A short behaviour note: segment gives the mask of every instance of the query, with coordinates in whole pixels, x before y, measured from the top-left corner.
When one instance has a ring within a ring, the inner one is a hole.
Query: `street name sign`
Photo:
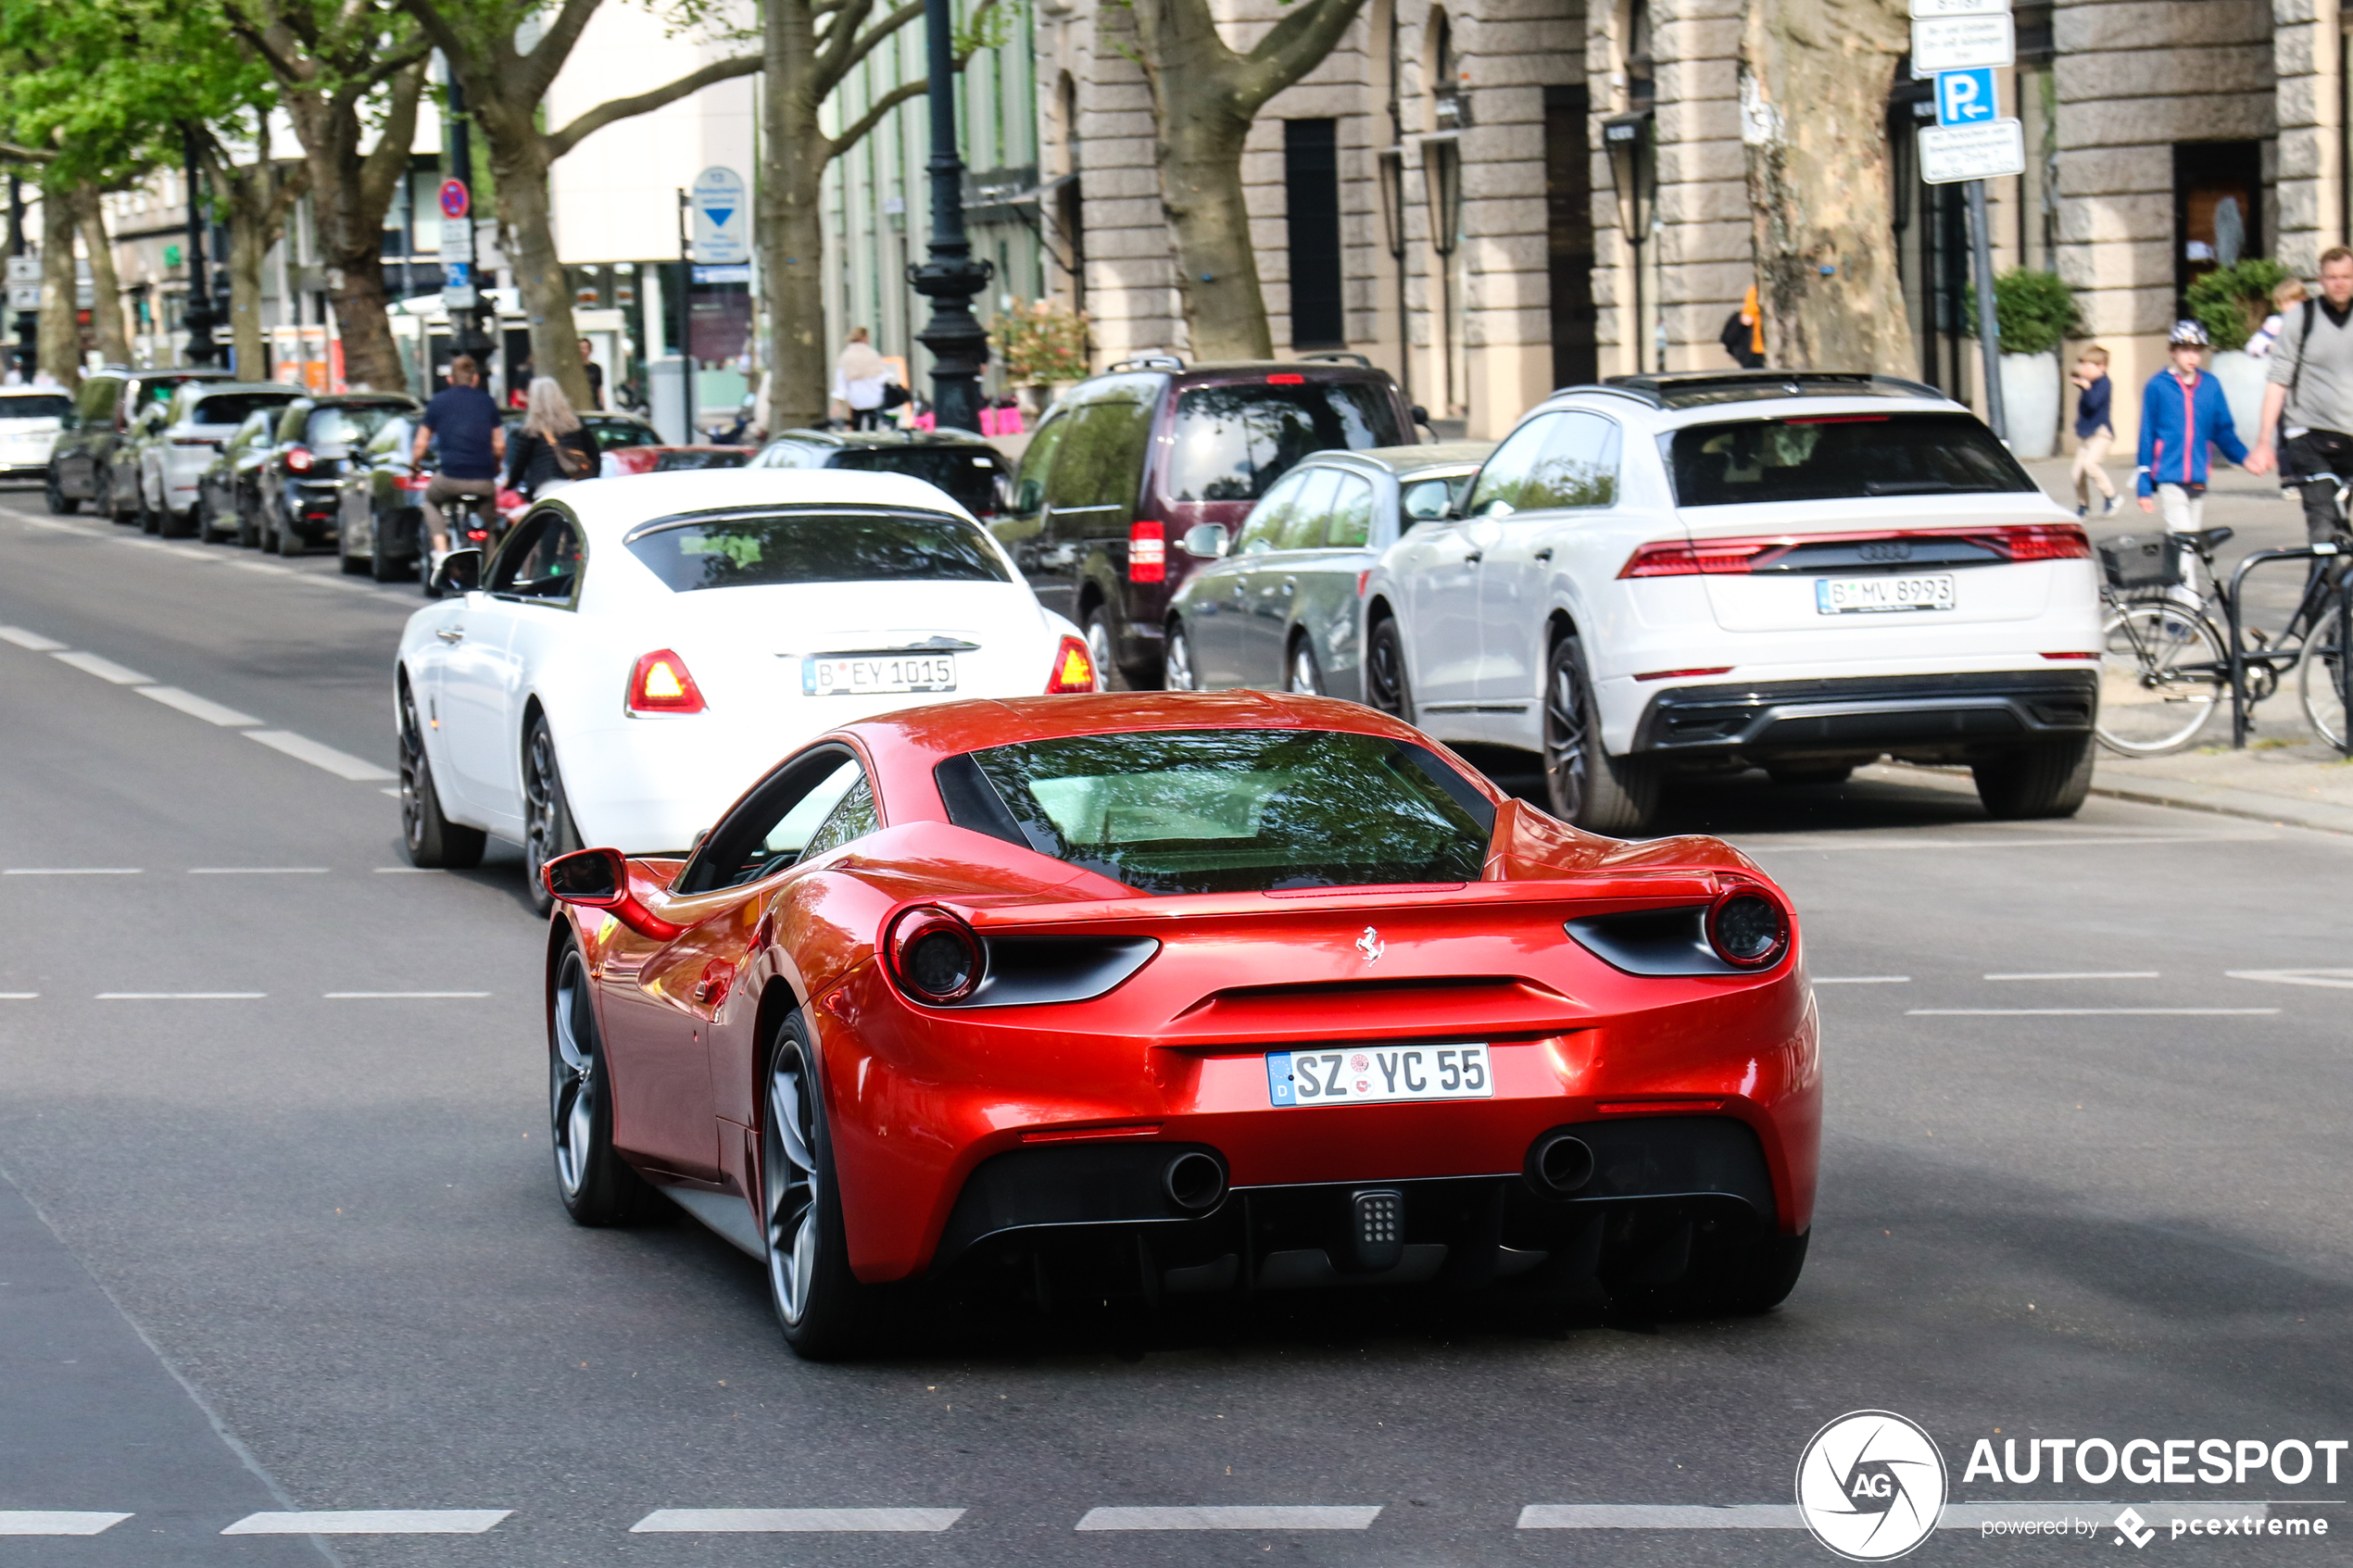
[[[743,177],[732,169],[714,166],[698,173],[689,191],[693,220],[692,246],[694,261],[706,265],[738,265],[749,262],[748,194]]]
[[[1939,184],[2009,177],[2022,174],[2026,163],[2021,122],[2012,117],[1957,126],[1923,127],[1917,132],[1919,172],[1924,182]]]
[[[1916,17],[1912,23],[1911,69],[1916,80],[1947,71],[1987,67],[2007,68],[2015,65],[2015,30],[2011,17],[2007,11],[1984,14],[1925,18]]]
[[[1933,80],[1938,125],[1945,127],[1980,124],[1997,117],[1998,106],[1993,67],[1941,72]]]

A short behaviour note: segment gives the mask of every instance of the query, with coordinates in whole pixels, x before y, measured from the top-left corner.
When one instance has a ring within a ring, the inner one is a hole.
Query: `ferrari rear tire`
[[[553,905],[540,874],[547,862],[583,847],[570,812],[551,733],[543,713],[535,717],[526,740],[524,759],[525,822],[525,872],[533,907],[544,918]]]
[[[1375,622],[1367,640],[1365,669],[1365,701],[1369,707],[1412,724],[1416,720],[1401,633],[1394,618],[1386,616]]]
[[[1617,837],[1633,837],[1646,827],[1656,808],[1661,784],[1657,770],[1645,759],[1608,755],[1602,736],[1598,709],[1578,637],[1560,637],[1547,657],[1542,721],[1543,764],[1552,814],[1589,832]]]
[[[444,814],[423,746],[412,693],[404,682],[399,690],[399,787],[404,848],[412,866],[434,869],[470,869],[479,865],[487,844],[485,831],[451,822]]]
[[[2086,734],[2011,752],[1972,764],[1972,773],[1980,797],[1989,815],[1998,821],[2074,816],[2088,797],[2095,759],[2093,735]]]
[[[796,1010],[776,1029],[766,1060],[761,1136],[761,1224],[772,1302],[785,1340],[799,1357],[823,1361],[851,1355],[870,1344],[879,1315],[881,1291],[861,1285],[849,1269],[838,1181],[813,1045],[806,1022]]]
[[[559,1195],[573,1223],[585,1226],[622,1226],[643,1217],[651,1193],[646,1182],[619,1156],[612,1140],[613,1112],[610,1083],[596,1020],[587,970],[576,946],[568,937],[560,951],[549,1027],[550,1129]]]

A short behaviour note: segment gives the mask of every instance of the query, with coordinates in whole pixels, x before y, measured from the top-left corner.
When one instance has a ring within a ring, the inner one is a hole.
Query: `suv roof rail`
[[[1130,370],[1151,369],[1183,370],[1186,362],[1173,352],[1154,350],[1116,361],[1108,367],[1108,372],[1114,373]]]
[[[1378,368],[1366,355],[1352,351],[1336,350],[1305,353],[1295,356],[1298,361],[1353,364],[1370,370]]]
[[[1711,404],[1805,396],[1896,395],[1944,402],[1952,400],[1946,393],[1917,382],[1868,371],[1744,370],[1705,371],[1607,377],[1595,390],[1617,391],[1641,398],[1660,408],[1680,408]]]

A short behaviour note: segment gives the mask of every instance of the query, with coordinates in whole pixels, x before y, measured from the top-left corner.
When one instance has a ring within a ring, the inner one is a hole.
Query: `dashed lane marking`
[[[0,639],[34,652],[53,652],[64,649],[67,645],[26,629],[11,626],[0,626]]]
[[[2282,969],[2225,972],[2230,978],[2261,982],[2322,987],[2353,989],[2353,969]]]
[[[263,721],[175,687],[159,685],[144,685],[133,688],[142,696],[213,724],[224,727],[258,726]]]
[[[1198,1507],[1101,1507],[1090,1509],[1075,1528],[1079,1531],[1172,1531],[1195,1530],[1281,1531],[1319,1530],[1360,1530],[1369,1528],[1383,1509],[1377,1506],[1218,1506]]]
[[[142,868],[97,867],[77,868],[13,868],[0,869],[0,876],[68,876],[89,875],[122,875],[142,874]]]
[[[331,869],[321,867],[202,867],[189,869],[187,874],[227,875],[329,874]]]
[[[1998,1017],[2041,1016],[2267,1016],[2281,1013],[2280,1008],[2029,1008],[2021,1009],[1907,1009],[1907,1016]]]
[[[31,1000],[39,998],[40,994],[31,992],[8,992],[0,994],[0,1000]]]
[[[242,560],[230,563],[237,569],[263,574],[281,576],[295,576],[303,575],[295,569],[261,561]]]
[[[1911,983],[1911,976],[1880,976],[1815,977],[1812,982],[1815,985],[1881,985]]]
[[[0,1511],[0,1537],[21,1536],[96,1536],[133,1515],[124,1512],[47,1511]]]
[[[512,1513],[508,1510],[380,1510],[372,1511],[275,1512],[252,1513],[223,1529],[221,1535],[477,1534],[486,1532]]]
[[[103,1000],[200,1000],[264,999],[268,994],[256,992],[191,992],[187,993],[100,993],[93,999]]]
[[[479,999],[488,997],[493,994],[487,991],[346,991],[322,994],[322,999]]]
[[[2159,972],[1995,972],[1983,975],[1983,979],[1995,982],[2147,979],[2160,978]]]
[[[1794,1529],[1804,1527],[1799,1508],[1789,1504],[1698,1505],[1530,1504],[1522,1509],[1517,1523],[1518,1529]]]
[[[243,732],[247,737],[284,754],[357,783],[396,779],[396,773],[290,731],[247,730]]]
[[[935,1532],[949,1529],[967,1511],[958,1508],[807,1508],[803,1509],[662,1509],[652,1512],[631,1526],[631,1533]]]
[[[54,653],[52,657],[61,662],[114,684],[124,685],[152,685],[154,678],[92,653],[78,651]]]

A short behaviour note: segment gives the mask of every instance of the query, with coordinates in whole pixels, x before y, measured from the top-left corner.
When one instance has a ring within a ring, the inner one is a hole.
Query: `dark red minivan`
[[[1125,361],[1068,391],[1046,416],[1023,457],[1009,515],[993,525],[1044,603],[1083,627],[1106,684],[1156,687],[1161,684],[1164,613],[1170,597],[1199,562],[1179,546],[1188,530],[1210,521],[1237,532],[1260,495],[1294,465],[1316,451],[1411,445],[1417,417],[1388,373],[1364,361],[1251,362],[1187,366],[1172,357]]]

